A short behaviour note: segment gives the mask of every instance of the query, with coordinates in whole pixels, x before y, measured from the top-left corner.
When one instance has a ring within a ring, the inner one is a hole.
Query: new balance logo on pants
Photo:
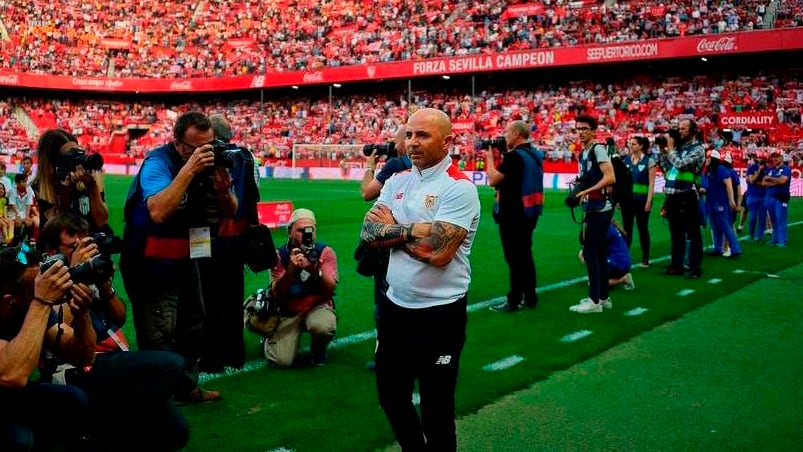
[[[446,365],[450,364],[451,360],[451,355],[440,355],[436,361],[435,365]]]

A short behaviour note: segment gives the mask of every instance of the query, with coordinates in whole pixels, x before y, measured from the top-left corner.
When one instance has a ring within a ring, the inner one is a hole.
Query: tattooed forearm
[[[437,266],[443,266],[449,263],[456,253],[467,234],[466,230],[450,223],[437,221],[432,224],[431,234],[429,236],[415,240],[405,245],[404,250],[412,257],[426,263]]]
[[[364,222],[360,237],[363,244],[370,247],[377,247],[386,248],[397,247],[409,241],[412,236],[412,225],[387,224],[366,221]]]

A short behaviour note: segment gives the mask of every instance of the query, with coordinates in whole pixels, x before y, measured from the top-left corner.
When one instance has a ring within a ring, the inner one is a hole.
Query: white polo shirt
[[[376,202],[389,207],[399,224],[448,222],[469,232],[451,262],[440,268],[414,259],[402,250],[392,249],[387,274],[388,287],[387,297],[394,303],[402,307],[417,309],[449,304],[461,298],[466,294],[470,281],[470,267],[468,258],[479,220],[480,204],[476,186],[452,161],[448,155],[438,164],[420,172],[416,167],[396,174],[386,181]]]

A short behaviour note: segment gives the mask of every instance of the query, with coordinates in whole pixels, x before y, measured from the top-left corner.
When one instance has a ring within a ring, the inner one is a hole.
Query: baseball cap
[[[315,216],[311,210],[304,208],[300,208],[293,211],[291,215],[290,221],[288,225],[288,229],[291,229],[294,223],[300,220],[305,219],[311,220],[315,225],[316,221]]]

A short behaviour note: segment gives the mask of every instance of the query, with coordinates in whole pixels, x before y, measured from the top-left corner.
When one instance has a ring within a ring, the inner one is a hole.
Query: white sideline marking
[[[682,290],[675,295],[679,296],[687,296],[695,292],[695,290],[691,289],[686,289]]]
[[[587,330],[581,330],[576,332],[568,334],[560,339],[560,342],[566,342],[564,343],[573,342],[579,340],[591,335],[593,331]]]
[[[213,374],[201,373],[199,377],[199,384],[216,380],[220,378],[242,374],[263,368],[268,365],[264,357],[246,363],[241,369],[228,368],[220,373]],[[376,330],[371,330],[341,338],[335,340],[330,344],[330,348],[339,348],[343,346],[359,342],[376,338]],[[588,280],[587,276],[582,276],[537,288],[537,294],[563,288]],[[473,312],[487,308],[507,299],[503,296],[472,304],[467,307],[467,312]],[[671,256],[664,256],[650,261],[653,263],[668,261]],[[803,225],[803,221],[798,221],[787,225],[792,226]],[[779,278],[779,275],[771,275],[767,274],[767,277],[774,278]],[[749,236],[742,236],[739,240],[746,240]],[[636,268],[639,264],[633,264],[630,268]],[[307,346],[302,352],[309,350]]]
[[[295,449],[288,449],[284,447],[280,447],[278,448],[269,450],[268,452],[295,452]]]
[[[414,392],[412,396],[412,401],[414,405],[419,406],[420,404],[420,395],[418,392]]]
[[[708,279],[707,283],[712,284],[718,284],[723,281],[722,280],[722,279],[717,278],[713,278],[709,280]]]
[[[518,355],[513,355],[489,364],[481,368],[486,371],[498,371],[507,369],[516,365],[522,362],[525,358]]]
[[[733,273],[738,274],[748,273],[755,274],[759,274],[769,278],[780,278],[780,276],[778,275],[760,271],[751,271],[739,269],[737,269],[733,271]]]
[[[627,316],[638,316],[648,311],[648,308],[638,307],[627,311],[622,315]]]

